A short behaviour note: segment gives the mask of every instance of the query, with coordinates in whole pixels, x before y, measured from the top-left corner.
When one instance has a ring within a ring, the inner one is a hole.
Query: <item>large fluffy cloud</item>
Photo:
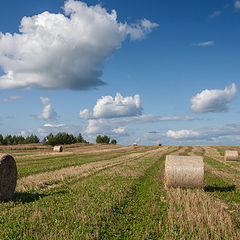
[[[45,106],[44,107],[42,111],[42,113],[37,116],[38,119],[42,119],[46,121],[53,121],[57,120],[57,114],[54,109],[53,109],[49,98],[40,97],[40,99]]]
[[[191,107],[191,111],[197,113],[218,112],[226,111],[228,108],[227,104],[231,102],[233,100],[237,93],[237,88],[234,82],[231,86],[227,87],[223,90],[213,89],[215,90],[209,90],[207,89],[196,95],[196,96],[192,97],[191,102],[192,106]]]
[[[90,135],[99,134],[110,134],[126,135],[128,130],[126,128],[127,125],[139,123],[140,124],[152,122],[171,121],[188,121],[193,120],[196,118],[185,116],[174,116],[166,117],[158,116],[150,114],[142,114],[141,100],[139,95],[123,97],[120,93],[117,93],[115,98],[108,96],[104,96],[97,100],[96,104],[93,108],[92,112],[87,109],[81,110],[79,116],[82,119],[88,119],[88,125],[85,130],[85,133]]]
[[[103,96],[102,98],[98,99],[96,104],[93,109],[93,113],[90,113],[88,109],[83,109],[85,110],[80,111],[80,118],[84,119],[93,118],[110,118],[128,116],[134,116],[141,115],[142,111],[140,97],[139,95],[135,95],[134,97],[130,96],[128,97],[124,97],[119,93],[117,93],[114,99],[112,96]]]
[[[60,89],[64,88],[75,89],[86,89],[104,84],[100,79],[105,59],[122,46],[122,43],[129,35],[132,40],[144,38],[149,33],[158,25],[146,19],[141,20],[136,24],[132,24],[122,23],[117,21],[117,15],[115,10],[109,13],[99,5],[89,7],[84,3],[79,1],[67,0],[63,8],[64,14],[55,14],[46,12],[30,17],[23,17],[18,33],[13,34],[7,33],[6,34],[0,33],[0,65],[6,74],[0,77],[0,89],[15,88],[30,88],[33,86],[50,89]]]

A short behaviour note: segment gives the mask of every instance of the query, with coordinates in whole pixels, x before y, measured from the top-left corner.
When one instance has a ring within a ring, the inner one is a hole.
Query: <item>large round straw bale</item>
[[[158,142],[156,142],[156,146],[161,146],[162,144]]]
[[[63,151],[63,147],[61,146],[54,146],[53,151],[56,152],[62,152]]]
[[[165,186],[168,187],[172,187],[193,188],[203,188],[204,184],[204,166],[203,157],[199,156],[182,156],[168,155],[166,156],[165,167]]]
[[[16,186],[17,180],[17,170],[16,163],[13,157],[7,154],[0,154],[0,201],[11,199],[13,197]]]
[[[137,142],[135,142],[131,145],[136,146],[137,146]]]
[[[239,157],[238,151],[231,151],[227,150],[226,152],[225,150],[224,159],[226,161],[238,161]]]

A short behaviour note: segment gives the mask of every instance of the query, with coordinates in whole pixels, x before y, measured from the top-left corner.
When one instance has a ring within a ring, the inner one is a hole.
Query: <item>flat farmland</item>
[[[65,145],[62,152],[53,152],[52,147],[34,144],[32,145],[8,146],[0,146],[0,152],[11,154],[16,160],[18,171],[18,181],[13,200],[0,203],[0,239],[240,239],[240,161],[230,162],[224,162],[224,150],[237,150],[240,154],[240,147],[179,146],[134,146],[81,144]],[[166,154],[204,156],[205,168],[205,189],[165,189],[164,184],[164,163]]]

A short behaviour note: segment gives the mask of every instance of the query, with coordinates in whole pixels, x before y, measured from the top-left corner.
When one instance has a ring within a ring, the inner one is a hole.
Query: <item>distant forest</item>
[[[81,133],[76,137],[72,134],[69,134],[64,132],[60,132],[55,135],[54,136],[51,132],[48,136],[44,137],[41,143],[45,145],[51,145],[51,146],[67,144],[82,143],[88,143],[83,137]],[[38,136],[32,134],[32,135],[28,136],[25,138],[22,136],[10,135],[6,135],[4,138],[2,134],[0,134],[0,145],[14,145],[23,144],[40,143],[40,140]],[[109,137],[105,135],[104,136],[98,135],[96,138],[96,143],[113,144],[117,144],[117,140],[113,139],[110,141],[110,137]]]
[[[39,138],[35,135],[31,135],[25,138],[22,136],[8,135],[7,134],[4,138],[2,134],[0,134],[0,145],[10,145],[25,144],[34,143],[38,143],[40,142]]]
[[[82,143],[86,143],[87,141],[82,137],[81,133],[76,137],[75,137],[71,134],[66,133],[62,132],[61,134],[61,132],[55,135],[55,136],[51,133],[42,140],[42,143],[46,145],[53,145],[51,146],[62,144],[67,144]],[[38,136],[32,134],[32,135],[26,137],[13,135],[6,135],[4,138],[2,134],[0,134],[0,145],[12,145],[23,144],[40,143],[40,140]]]

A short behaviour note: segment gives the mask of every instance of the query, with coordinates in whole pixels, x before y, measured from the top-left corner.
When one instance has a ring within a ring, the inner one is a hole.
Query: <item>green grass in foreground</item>
[[[39,159],[33,160],[32,158],[30,162],[27,158],[25,161],[26,164],[19,165],[18,168],[18,179],[20,179],[27,176],[44,172],[49,172],[57,170],[62,168],[81,165],[87,163],[100,161],[105,160],[113,159],[117,157],[123,156],[125,154],[110,154],[102,156],[103,155],[88,157],[90,156],[83,156],[75,154],[75,155],[60,156],[56,156],[48,157],[43,159]]]
[[[16,193],[15,202],[0,204],[0,224],[1,228],[0,233],[0,239],[103,239],[130,239],[159,238],[163,234],[164,228],[164,218],[167,214],[165,198],[166,193],[162,188],[162,183],[159,177],[159,171],[162,167],[163,162],[163,158],[159,159],[145,159],[150,162],[150,167],[144,176],[137,178],[126,176],[120,176],[104,174],[100,175],[95,174],[79,180],[65,180],[61,187],[46,190],[42,189],[37,192]]]
[[[161,176],[158,172],[163,170],[163,159],[166,157],[162,157],[160,160],[156,161],[154,165],[146,171],[145,175],[139,178],[136,184],[131,189],[124,199],[123,201],[113,207],[110,218],[104,217],[99,225],[100,231],[100,239],[157,239],[162,237],[166,229],[165,226],[165,221],[167,213],[166,192],[163,187]]]

